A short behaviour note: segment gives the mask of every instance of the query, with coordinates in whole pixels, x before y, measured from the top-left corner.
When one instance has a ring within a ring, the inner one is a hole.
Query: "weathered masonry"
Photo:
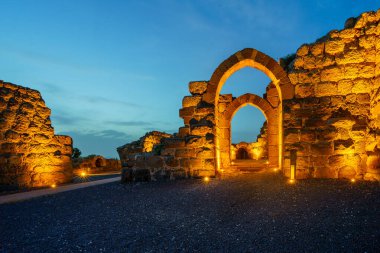
[[[179,129],[178,133],[168,138],[163,138],[160,142],[161,157],[177,161],[164,168],[168,171],[181,170],[187,176],[213,176],[220,173],[236,173],[232,164],[231,145],[231,120],[236,112],[245,105],[252,105],[261,110],[267,119],[266,142],[268,167],[281,169],[285,176],[290,176],[290,170],[294,167],[296,178],[353,178],[373,180],[380,180],[380,26],[380,10],[373,12],[363,13],[360,17],[348,19],[343,30],[334,30],[314,43],[302,45],[294,57],[290,57],[287,64],[280,64],[262,52],[250,48],[244,49],[232,55],[218,66],[208,81],[189,82],[190,96],[183,97],[182,108],[179,113],[185,125]],[[236,98],[228,94],[220,94],[223,85],[232,74],[244,67],[252,67],[266,74],[271,80],[263,97],[253,94],[246,94]],[[152,159],[156,154],[143,159]]]
[[[38,91],[0,81],[0,186],[5,188],[20,187],[37,187],[68,182],[72,179],[72,167],[71,163],[72,147],[72,139],[67,136],[55,135],[50,119],[50,109],[46,107],[45,103]]]

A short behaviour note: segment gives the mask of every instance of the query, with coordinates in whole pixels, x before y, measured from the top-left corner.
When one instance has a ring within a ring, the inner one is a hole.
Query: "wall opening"
[[[236,159],[239,160],[251,159],[251,157],[250,157],[246,148],[239,148],[236,155]]]
[[[97,158],[99,159],[96,159],[95,164],[96,168],[98,168],[102,167],[102,164],[103,162],[101,158]]]

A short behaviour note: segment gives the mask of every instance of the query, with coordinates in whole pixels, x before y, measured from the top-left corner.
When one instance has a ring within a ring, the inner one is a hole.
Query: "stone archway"
[[[245,94],[233,100],[227,107],[225,111],[221,114],[219,114],[219,128],[220,130],[219,143],[221,162],[221,168],[225,169],[231,166],[231,161],[230,153],[231,141],[231,122],[236,112],[240,110],[243,106],[251,105],[259,109],[263,113],[266,118],[267,122],[268,140],[268,156],[269,166],[274,167],[280,166],[279,154],[281,150],[280,151],[279,138],[279,127],[277,119],[278,117],[278,108],[274,107],[266,100],[256,95],[252,94]]]
[[[214,72],[207,86],[207,90],[202,99],[209,104],[214,104],[215,126],[215,139],[216,169],[218,171],[229,163],[229,157],[221,157],[226,151],[220,141],[225,137],[223,132],[229,131],[229,128],[224,130],[222,126],[225,122],[221,121],[222,117],[219,112],[219,97],[221,89],[228,78],[237,71],[245,67],[251,67],[263,72],[271,79],[272,83],[275,87],[275,91],[272,97],[277,97],[277,99],[271,100],[271,104],[277,109],[275,114],[271,120],[273,121],[277,121],[277,141],[278,151],[277,156],[278,162],[277,164],[281,169],[282,165],[283,154],[282,147],[283,138],[282,127],[282,101],[285,99],[291,99],[294,95],[294,88],[283,68],[272,58],[261,52],[251,48],[246,48],[234,54],[220,64]],[[271,99],[267,98],[268,102]]]

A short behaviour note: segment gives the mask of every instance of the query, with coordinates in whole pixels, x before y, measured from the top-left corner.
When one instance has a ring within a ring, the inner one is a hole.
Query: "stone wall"
[[[284,101],[284,145],[285,159],[284,168],[285,174],[289,175],[291,163],[296,164],[296,178],[322,177],[335,178],[354,178],[379,179],[378,161],[378,138],[376,134],[379,128],[378,120],[379,116],[378,103],[379,99],[380,73],[380,11],[365,13],[356,19],[350,18],[346,23],[346,28],[340,31],[332,31],[327,35],[314,43],[301,46],[298,50],[295,59],[288,75],[295,88],[295,99]],[[297,155],[291,162],[291,152]]]
[[[380,90],[380,11],[364,13],[359,18],[350,18],[345,25],[345,29],[331,32],[314,43],[301,46],[294,57],[278,62],[261,52],[250,48],[244,49],[232,55],[218,66],[208,81],[189,82],[190,95],[183,98],[179,115],[184,121],[184,126],[179,128],[178,134],[164,139],[161,143],[161,155],[173,158],[179,168],[186,171],[186,175],[195,177],[212,176],[224,173],[231,167],[231,132],[230,122],[235,112],[247,104],[258,107],[265,115],[268,123],[267,132],[268,167],[280,167],[285,175],[289,177],[292,164],[296,171],[296,178],[353,178],[373,180],[380,180]],[[252,94],[245,94],[235,99],[231,94],[220,94],[221,89],[228,78],[235,72],[245,67],[252,67],[265,73],[271,80],[263,97]]]
[[[117,151],[119,155],[121,162],[126,162],[131,159],[133,159],[132,155],[147,152],[152,152],[154,147],[159,144],[163,138],[168,138],[173,136],[164,132],[154,131],[146,133],[143,137],[142,136],[139,140],[128,143],[122,146],[117,148]]]
[[[120,160],[114,159],[107,159],[102,156],[95,155],[73,159],[73,166],[74,172],[75,174],[79,174],[82,172],[93,173],[104,172],[117,171],[121,170],[121,164]]]
[[[55,135],[50,119],[50,109],[46,107],[45,103],[38,91],[0,81],[0,184],[2,188],[13,187],[37,187],[63,183],[70,181],[72,177],[71,157],[72,153],[72,139],[67,136]]]

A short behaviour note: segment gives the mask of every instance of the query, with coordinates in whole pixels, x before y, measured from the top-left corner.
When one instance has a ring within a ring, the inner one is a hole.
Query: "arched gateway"
[[[268,157],[269,165],[275,167],[279,166],[279,155],[281,151],[279,145],[279,127],[277,119],[278,117],[278,108],[274,107],[266,100],[256,95],[252,94],[245,94],[233,100],[228,106],[224,112],[219,114],[219,126],[218,124],[219,133],[218,140],[220,153],[220,157],[225,159],[220,162],[222,163],[220,168],[227,169],[231,164],[230,150],[231,144],[231,122],[233,117],[238,110],[245,106],[250,105],[258,108],[264,115],[266,117],[268,130]]]
[[[180,128],[177,137],[169,141],[165,146],[164,154],[173,154],[180,162],[180,166],[185,169],[192,175],[211,175],[230,168],[231,164],[230,150],[231,138],[231,120],[234,114],[242,107],[246,105],[252,105],[261,110],[267,119],[268,143],[268,153],[269,167],[282,167],[283,152],[282,147],[283,138],[282,127],[282,100],[293,98],[294,88],[286,73],[278,63],[270,57],[254,49],[246,48],[234,54],[220,64],[213,73],[209,81],[190,82],[189,89],[192,96],[185,96],[182,103],[183,107],[180,111],[180,115],[184,120],[185,126]],[[253,94],[246,94],[234,99],[231,94],[223,95],[219,93],[228,78],[234,73],[245,67],[252,67],[265,73],[271,80],[264,98]]]
[[[270,103],[274,112],[269,117],[265,113],[268,123],[268,128],[271,132],[268,150],[269,156],[269,161],[271,166],[282,167],[282,113],[282,100],[292,98],[294,94],[294,88],[289,79],[286,73],[282,68],[275,60],[263,53],[254,49],[246,48],[234,54],[220,64],[214,72],[208,84],[206,93],[204,97],[205,100],[215,105],[215,149],[217,170],[224,168],[228,168],[230,164],[229,149],[229,141],[225,140],[230,137],[230,123],[224,120],[225,117],[219,113],[219,97],[221,89],[228,78],[237,71],[245,67],[251,67],[259,70],[263,72],[271,79],[272,83],[275,87],[275,93],[270,95],[271,99],[267,96],[267,99],[262,99],[258,102],[250,103],[263,111],[260,106],[266,104],[267,107]],[[257,102],[259,97],[256,95]]]

